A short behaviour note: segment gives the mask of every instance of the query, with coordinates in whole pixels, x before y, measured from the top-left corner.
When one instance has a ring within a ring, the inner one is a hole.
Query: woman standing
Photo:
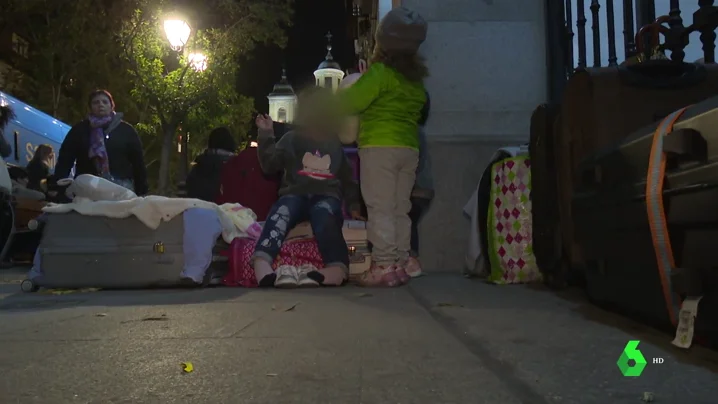
[[[44,192],[42,188],[42,182],[49,177],[53,158],[54,160],[54,151],[51,145],[41,144],[36,150],[31,161],[27,164],[26,169],[28,180],[27,188],[37,191]]]
[[[88,118],[73,126],[62,143],[55,171],[55,178],[60,179],[68,177],[74,164],[75,166],[75,176],[89,174],[101,177],[132,190],[139,196],[148,193],[147,174],[144,162],[142,145],[138,135],[133,127],[122,120],[124,114],[115,112],[115,103],[110,93],[105,90],[96,90],[89,95],[88,102],[91,111]]]

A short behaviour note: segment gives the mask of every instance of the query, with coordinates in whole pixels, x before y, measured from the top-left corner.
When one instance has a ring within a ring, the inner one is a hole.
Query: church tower
[[[292,123],[294,119],[297,101],[297,97],[292,87],[287,80],[286,69],[283,69],[280,82],[274,85],[272,93],[268,94],[269,108],[269,115],[275,122]]]
[[[320,64],[314,74],[316,81],[316,85],[321,87],[330,88],[335,92],[338,88],[340,83],[345,74],[342,70],[341,66],[334,60],[331,53],[332,47],[331,40],[332,36],[329,31],[326,36],[328,42],[327,45],[327,54],[324,61]]]

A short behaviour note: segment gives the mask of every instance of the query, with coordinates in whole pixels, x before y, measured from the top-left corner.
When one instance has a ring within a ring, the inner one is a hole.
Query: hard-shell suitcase
[[[561,128],[557,142],[557,171],[559,175],[559,205],[564,251],[572,265],[581,266],[581,250],[573,242],[574,225],[571,220],[571,197],[574,186],[579,177],[576,171],[578,163],[592,153],[620,141],[633,132],[663,118],[674,110],[703,100],[713,95],[718,87],[718,66],[657,60],[631,66],[579,69],[568,82],[561,106]]]
[[[555,129],[559,114],[559,105],[541,104],[534,111],[531,118],[529,152],[531,160],[531,185],[533,240],[533,249],[537,265],[543,274],[547,283],[553,286],[559,286],[565,282],[567,277],[562,268],[559,211],[557,201],[558,195],[555,150]]]
[[[594,301],[605,304],[659,326],[676,325],[680,297],[716,293],[716,279],[713,271],[716,266],[716,234],[718,230],[718,109],[718,96],[685,109],[680,109],[665,119],[635,132],[619,144],[586,158],[579,167],[580,178],[573,197],[575,236],[583,254],[588,294]],[[669,119],[677,119],[673,125]]]
[[[366,222],[357,220],[344,220],[342,232],[349,251],[350,273],[353,276],[357,276],[367,271],[371,265],[371,255],[367,235]],[[304,239],[309,239],[313,238],[313,232],[309,222],[303,222],[294,227],[287,235],[287,240]]]
[[[134,216],[122,219],[117,219],[98,216],[87,216],[72,212],[60,214],[47,214],[45,221],[39,252],[41,275],[32,279],[35,287],[58,288],[88,288],[93,287],[109,289],[115,288],[122,289],[175,286],[183,283],[181,276],[185,261],[183,249],[184,223],[182,214],[162,224],[155,230],[149,228]]]

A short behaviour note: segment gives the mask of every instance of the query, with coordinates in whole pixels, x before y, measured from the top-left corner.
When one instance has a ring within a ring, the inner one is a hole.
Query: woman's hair
[[[337,103],[332,90],[324,87],[309,86],[299,93],[294,124],[299,127],[331,133],[336,133],[340,127],[341,117]]]
[[[40,145],[39,145],[34,154],[32,160],[35,161],[39,160],[44,162],[52,154],[54,150],[52,146],[47,144],[42,144]]]
[[[420,82],[428,76],[428,69],[424,62],[424,59],[418,53],[414,52],[389,51],[385,50],[377,43],[374,48],[373,53],[370,59],[370,63],[381,63],[392,68],[404,76],[409,80],[413,82]]]
[[[217,149],[226,151],[231,152],[235,152],[238,147],[231,133],[228,128],[224,127],[219,127],[212,130],[209,135],[208,140],[208,149]]]
[[[92,107],[91,106],[93,101],[96,97],[101,95],[107,97],[113,110],[114,110],[115,106],[115,103],[113,98],[110,92],[106,90],[102,89],[98,89],[93,91],[89,94],[88,101],[88,106]]]

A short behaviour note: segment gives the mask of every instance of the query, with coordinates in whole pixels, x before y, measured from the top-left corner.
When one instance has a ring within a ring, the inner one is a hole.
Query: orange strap
[[[672,291],[671,280],[671,273],[675,266],[675,262],[670,240],[663,200],[663,194],[666,166],[666,156],[663,150],[663,141],[665,136],[672,131],[675,123],[685,111],[687,106],[674,112],[663,119],[654,133],[647,172],[645,197],[649,224],[659,272],[663,293],[670,318],[675,326],[677,323],[680,304],[679,299]]]

